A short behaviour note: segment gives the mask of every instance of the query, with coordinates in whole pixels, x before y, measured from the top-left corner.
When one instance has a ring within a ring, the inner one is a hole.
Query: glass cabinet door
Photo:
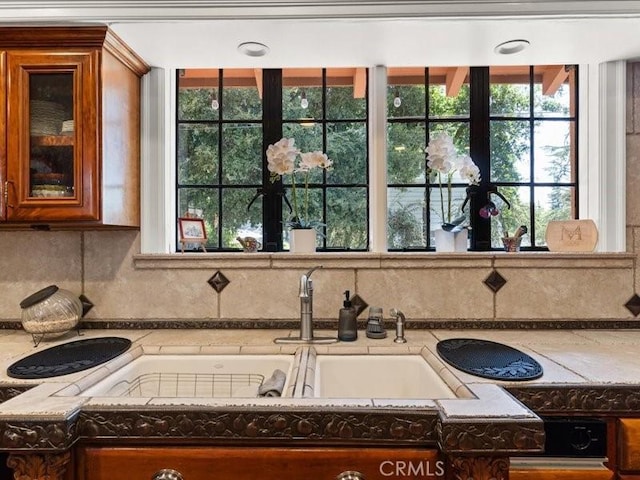
[[[7,56],[7,166],[8,198],[6,212],[6,221],[33,222],[59,222],[99,220],[98,173],[99,162],[98,133],[100,128],[96,71],[99,59],[97,52],[78,53],[57,55],[49,52],[36,52],[8,51]]]
[[[59,199],[67,197],[74,197],[75,190],[74,167],[75,156],[74,151],[75,128],[74,121],[74,74],[70,73],[30,73],[29,78],[29,107],[28,119],[30,139],[28,156],[29,160],[28,197]]]

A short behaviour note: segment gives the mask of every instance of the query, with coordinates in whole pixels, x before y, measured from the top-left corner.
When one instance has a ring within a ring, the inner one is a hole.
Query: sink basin
[[[315,369],[314,396],[325,398],[374,398],[397,399],[432,399],[457,398],[454,393],[421,355],[317,355]]]
[[[152,397],[249,398],[258,396],[258,388],[262,383],[270,378],[276,369],[282,370],[287,376],[282,391],[284,397],[292,378],[291,372],[294,360],[293,355],[177,355],[147,354],[139,357],[83,391],[80,395],[87,396],[131,397]]]

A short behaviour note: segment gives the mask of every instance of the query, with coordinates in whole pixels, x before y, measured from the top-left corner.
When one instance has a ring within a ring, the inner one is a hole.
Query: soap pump
[[[355,308],[354,308],[350,299],[350,291],[344,291],[345,299],[342,306],[344,307],[339,310],[338,329],[338,339],[342,341],[355,341],[357,338],[357,320]]]

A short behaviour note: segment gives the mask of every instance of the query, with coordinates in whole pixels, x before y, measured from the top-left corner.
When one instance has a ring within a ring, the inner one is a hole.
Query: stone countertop
[[[640,330],[407,330],[405,344],[394,344],[392,332],[383,340],[368,339],[361,331],[357,341],[313,346],[318,354],[389,354],[422,353],[456,393],[467,392],[454,399],[418,400],[288,398],[264,398],[228,401],[217,399],[124,398],[84,397],[67,393],[77,386],[80,390],[110,364],[115,368],[118,359],[90,370],[44,380],[17,380],[6,376],[6,368],[21,357],[57,344],[82,338],[121,336],[133,340],[132,350],[141,348],[145,353],[212,354],[245,354],[294,353],[300,345],[275,345],[273,338],[296,335],[297,331],[279,330],[86,330],[79,338],[75,332],[34,347],[30,336],[22,331],[0,331],[0,402],[0,450],[40,449],[44,451],[58,451],[70,447],[78,437],[109,438],[127,436],[135,438],[163,437],[283,440],[290,439],[331,442],[395,442],[437,446],[447,452],[533,452],[542,449],[544,435],[539,414],[576,413],[622,415],[635,411],[640,403],[640,368],[635,347],[640,341]],[[544,375],[536,380],[521,382],[501,382],[469,375],[441,362],[435,352],[438,340],[456,337],[487,339],[515,347],[535,358],[543,367]],[[316,331],[317,335],[333,336],[336,332]]]

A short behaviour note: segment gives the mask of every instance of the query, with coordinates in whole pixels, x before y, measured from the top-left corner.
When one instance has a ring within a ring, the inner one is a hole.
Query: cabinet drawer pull
[[[365,476],[361,473],[357,471],[346,471],[339,474],[336,478],[336,480],[365,480]]]
[[[176,470],[170,469],[162,469],[154,474],[151,480],[184,480],[182,474]]]

